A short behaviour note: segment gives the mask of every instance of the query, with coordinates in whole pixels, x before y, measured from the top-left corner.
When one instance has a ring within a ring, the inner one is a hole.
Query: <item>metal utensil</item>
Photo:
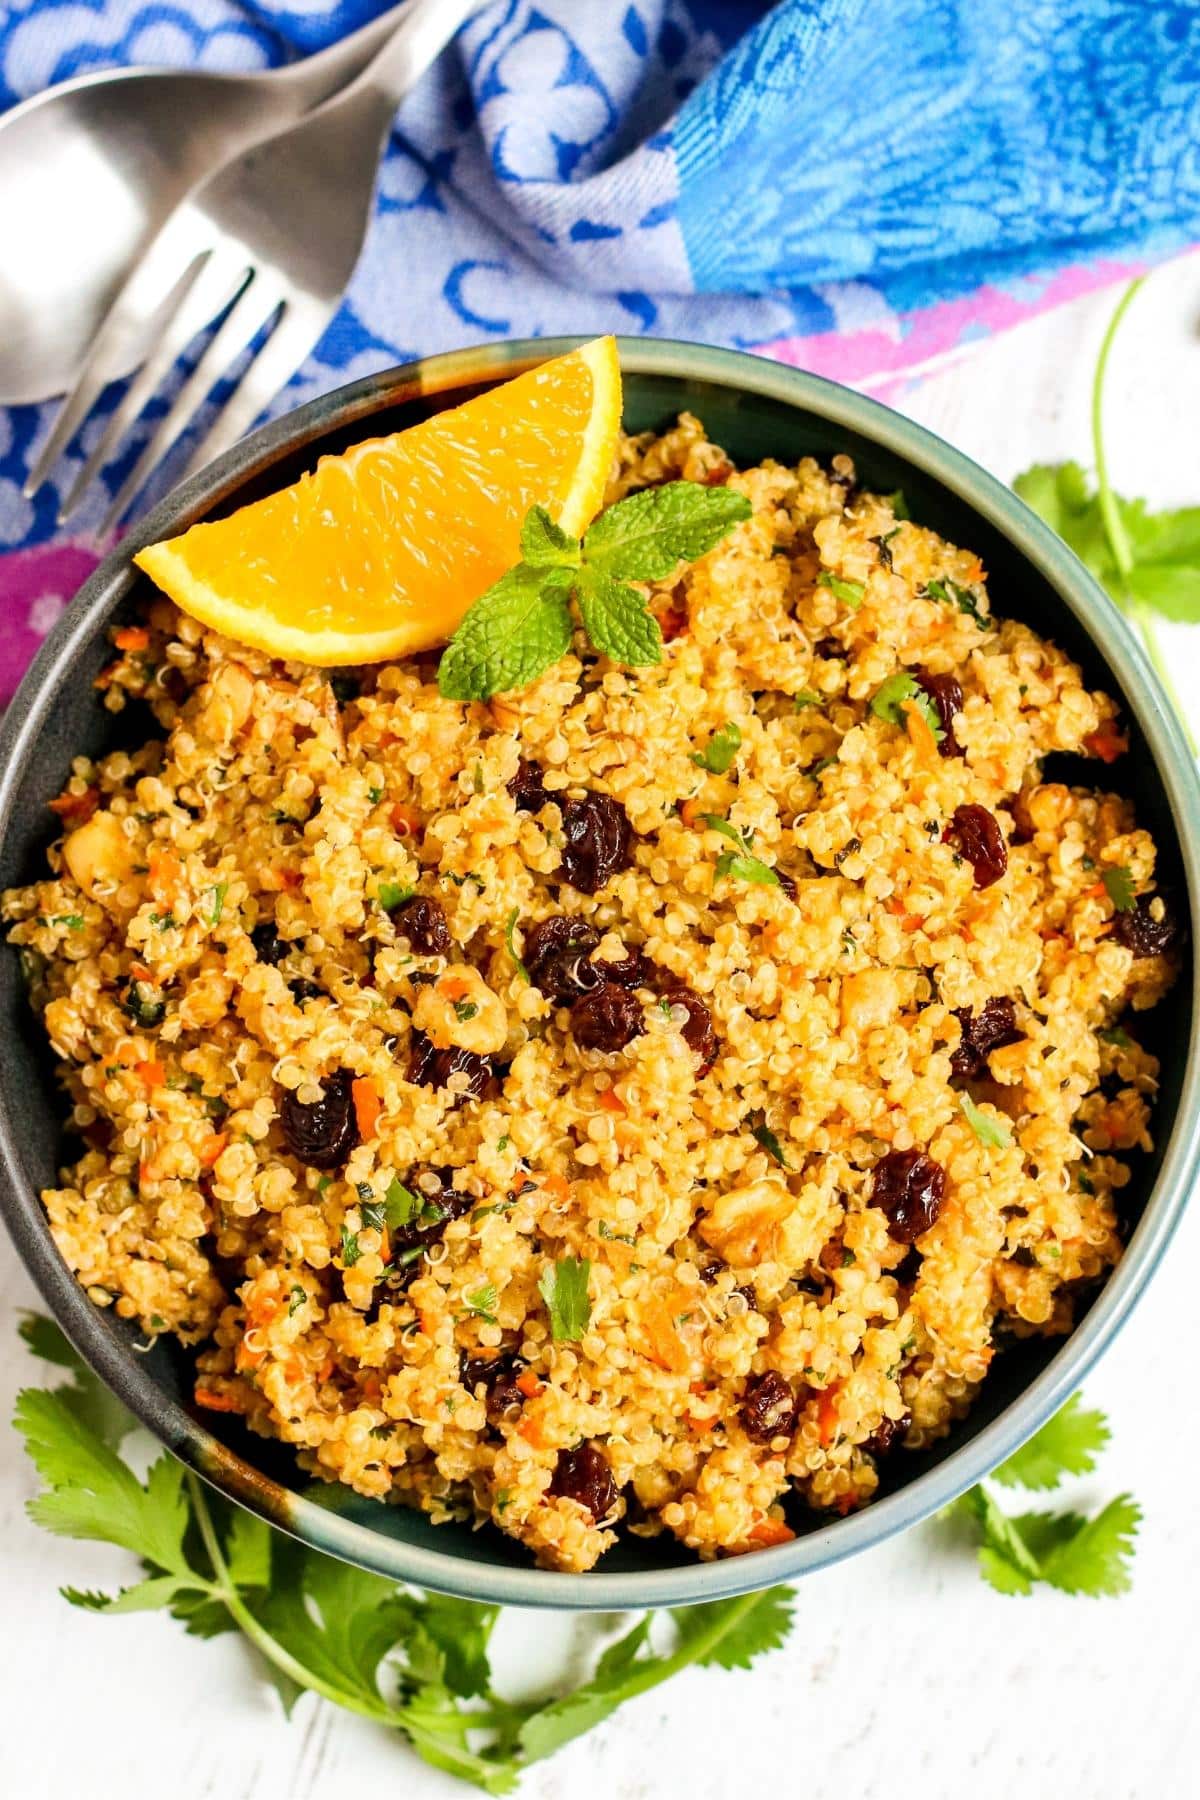
[[[481,0],[414,0],[386,46],[347,88],[293,126],[248,148],[189,194],[173,213],[116,299],[26,486],[27,495],[37,490],[136,342],[145,358],[97,440],[59,509],[60,524],[72,516],[94,474],[105,464],[194,338],[216,318],[218,326],[109,508],[101,533],[117,522],[218,381],[259,341],[223,409],[191,457],[188,470],[215,456],[238,439],[309,354],[334,315],[359,257],[370,217],[376,174],[397,105]]]
[[[33,402],[69,390],[125,277],[188,189],[250,143],[290,124],[353,80],[391,35],[412,0],[404,1],[341,42],[294,65],[253,74],[133,69],[93,72],[60,84],[14,107],[0,119],[0,243],[4,247],[0,281],[0,404]]]

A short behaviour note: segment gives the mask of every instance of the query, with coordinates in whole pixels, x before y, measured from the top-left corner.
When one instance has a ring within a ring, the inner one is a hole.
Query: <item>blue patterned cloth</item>
[[[922,354],[1001,321],[995,297],[1029,296],[1058,271],[1102,259],[1157,257],[1200,237],[1200,163],[1192,152],[1200,110],[1199,0],[902,0],[492,0],[402,106],[381,177],[374,228],[342,312],[280,406],[393,361],[490,337],[610,329],[691,337],[757,348],[846,374],[868,373],[871,355],[821,354],[822,343],[878,345],[880,367],[903,368],[905,339]],[[279,62],[332,40],[381,9],[378,0],[243,0],[14,0],[0,15],[0,106],[84,69],[131,62],[246,69]],[[54,504],[19,499],[19,479],[50,414],[27,407],[0,414],[0,546],[34,545],[48,537]],[[942,335],[918,328],[924,308],[946,322]]]

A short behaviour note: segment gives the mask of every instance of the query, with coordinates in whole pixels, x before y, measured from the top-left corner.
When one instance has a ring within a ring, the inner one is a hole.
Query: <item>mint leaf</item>
[[[593,646],[613,661],[635,667],[656,665],[662,661],[662,637],[657,619],[648,611],[645,598],[637,591],[586,565],[579,572],[575,594],[583,625]]]
[[[1115,866],[1104,869],[1102,876],[1103,885],[1117,913],[1136,911],[1135,887],[1131,872],[1126,866]]]
[[[915,705],[939,744],[946,736],[936,708],[915,677],[908,671],[902,670],[888,678],[875,693],[870,703],[871,712],[884,721],[903,728],[907,723],[905,711],[906,703]]]
[[[694,561],[719,544],[737,524],[749,518],[753,511],[747,498],[725,487],[707,487],[698,483],[677,481],[637,491],[606,509],[591,526],[582,541],[585,566],[616,581],[631,580],[654,581],[669,575],[681,561]]]
[[[861,607],[865,594],[865,583],[840,577],[827,569],[822,569],[817,578],[817,585],[827,589],[856,612]]]
[[[716,774],[724,774],[728,772],[742,743],[742,735],[737,724],[731,721],[719,727],[713,734],[704,750],[693,754],[692,760],[694,764]]]
[[[991,1478],[1002,1485],[1046,1490],[1057,1486],[1064,1475],[1083,1475],[1091,1472],[1111,1435],[1103,1412],[1084,1410],[1081,1395],[1077,1393],[1024,1445],[994,1471]]]
[[[978,1107],[967,1093],[960,1094],[960,1107],[979,1142],[988,1147],[1007,1148],[1013,1143],[1011,1126],[1005,1121],[992,1118]]]
[[[590,1321],[591,1312],[588,1288],[591,1264],[589,1260],[565,1256],[544,1270],[538,1284],[539,1291],[549,1311],[554,1342],[577,1341],[581,1339]]]
[[[561,567],[578,567],[581,560],[580,540],[563,531],[552,519],[547,510],[538,504],[529,509],[521,529],[520,538],[521,559],[527,565],[538,568]]]
[[[464,701],[489,699],[494,694],[524,688],[568,652],[573,632],[569,605],[570,573],[516,564],[469,609],[444,652],[438,670],[439,691],[444,697]]]

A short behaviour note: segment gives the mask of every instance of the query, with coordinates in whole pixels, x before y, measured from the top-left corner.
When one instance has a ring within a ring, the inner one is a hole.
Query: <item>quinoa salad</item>
[[[902,497],[862,492],[848,457],[736,470],[689,415],[663,436],[623,437],[609,498],[673,479],[730,486],[754,509],[717,548],[647,589],[666,647],[657,667],[621,669],[583,640],[526,690],[466,705],[438,693],[435,655],[339,673],[276,660],[211,632],[163,598],[116,632],[103,703],[145,714],[143,747],[73,764],[44,878],[2,900],[66,1088],[73,1162],[43,1197],[56,1245],[96,1305],[195,1348],[195,1406],[293,1446],[305,1471],[368,1496],[511,1533],[544,1566],[586,1572],[624,1534],[670,1533],[705,1559],[783,1543],[814,1513],[845,1514],[872,1500],[884,1462],[929,1447],[965,1415],[1004,1346],[1033,1334],[1061,1334],[1121,1254],[1130,1153],[1147,1150],[1157,1067],[1135,1028],[1174,976],[1180,931],[1155,878],[1155,843],[1103,778],[1126,746],[1114,703],[1027,625],[993,617],[980,560],[907,517]],[[1042,773],[1052,751],[1092,757],[1096,786],[1070,787]]]

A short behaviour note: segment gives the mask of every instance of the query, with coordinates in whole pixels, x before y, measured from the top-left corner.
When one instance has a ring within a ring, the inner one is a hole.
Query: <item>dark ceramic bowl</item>
[[[318,1548],[398,1579],[482,1600],[545,1606],[612,1609],[687,1603],[787,1580],[871,1545],[937,1511],[1005,1458],[1064,1402],[1130,1311],[1167,1246],[1195,1176],[1199,1138],[1196,988],[1190,961],[1168,1000],[1148,1017],[1151,1045],[1162,1058],[1162,1085],[1154,1122],[1157,1150],[1138,1162],[1126,1199],[1133,1228],[1125,1257],[1068,1339],[1025,1344],[999,1360],[968,1420],[933,1452],[893,1458],[881,1498],[845,1520],[797,1520],[801,1535],[783,1547],[700,1565],[667,1538],[621,1543],[591,1575],[537,1571],[520,1548],[494,1531],[431,1525],[421,1514],[327,1491],[318,1505],[284,1447],[248,1436],[237,1422],[193,1410],[186,1355],[164,1340],[148,1355],[133,1353],[133,1332],[88,1302],[51,1240],[37,1195],[56,1178],[62,1135],[52,1060],[24,998],[15,954],[0,951],[0,1178],[9,1228],[49,1307],[80,1352],[154,1434],[223,1492]],[[627,424],[635,430],[661,425],[687,407],[739,463],[850,451],[865,485],[886,492],[902,486],[914,517],[981,554],[997,611],[1026,620],[1081,662],[1089,680],[1120,696],[1130,729],[1131,751],[1111,772],[1092,764],[1077,778],[1126,788],[1160,847],[1162,877],[1190,907],[1193,942],[1200,926],[1200,790],[1192,760],[1168,701],[1126,624],[1076,558],[1010,491],[924,430],[869,400],[817,378],[749,356],[671,342],[623,342]],[[134,549],[290,483],[323,452],[404,427],[570,345],[543,339],[466,351],[365,378],[266,427],[168,497],[87,582],[40,652],[7,716],[0,742],[0,888],[34,879],[56,827],[45,803],[62,788],[72,756],[111,748],[123,727],[98,705],[91,681],[109,655],[108,627],[141,607],[149,586],[130,564]]]

